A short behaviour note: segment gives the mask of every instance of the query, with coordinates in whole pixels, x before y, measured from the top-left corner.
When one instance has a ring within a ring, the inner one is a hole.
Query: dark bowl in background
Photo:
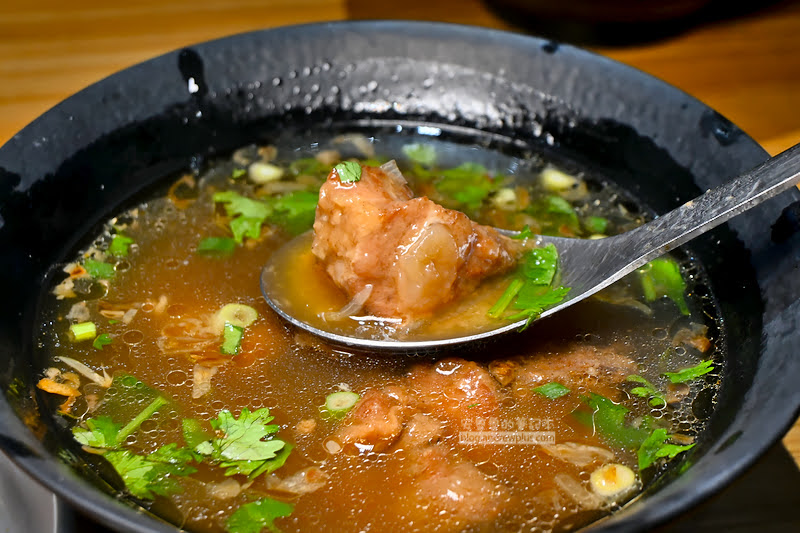
[[[666,38],[687,31],[696,26],[741,16],[779,4],[780,0],[565,0],[556,2],[545,0],[485,0],[487,6],[516,27],[524,28],[540,36],[581,45],[623,46],[644,43]]]
[[[109,215],[165,176],[247,143],[267,139],[273,131],[322,125],[364,127],[435,125],[460,136],[472,132],[586,162],[628,190],[656,214],[664,212],[764,160],[767,154],[737,127],[695,99],[638,71],[575,48],[521,35],[454,25],[386,21],[315,24],[243,34],[169,53],[116,74],[76,94],[38,118],[0,149],[0,262],[5,303],[0,309],[0,384],[6,394],[0,402],[0,447],[15,463],[68,502],[115,529],[127,531],[176,531],[132,502],[120,497],[90,466],[59,419],[43,409],[35,384],[45,363],[32,342],[36,303],[55,263],[64,260]],[[625,509],[593,526],[597,531],[646,530],[664,522],[708,497],[739,475],[788,429],[800,410],[798,312],[800,308],[800,241],[790,233],[782,243],[772,242],[769,229],[800,194],[791,190],[685,246],[684,251],[703,263],[726,334],[721,340],[727,355],[722,386],[705,432],[683,461],[684,473],[667,472]]]

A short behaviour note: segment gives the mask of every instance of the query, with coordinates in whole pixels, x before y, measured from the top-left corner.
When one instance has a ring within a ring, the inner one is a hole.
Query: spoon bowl
[[[550,316],[593,295],[656,258],[797,184],[800,179],[800,145],[796,145],[751,170],[713,189],[646,224],[621,234],[605,238],[592,240],[545,236],[531,237],[537,246],[553,244],[558,251],[560,284],[571,289],[562,302],[543,311],[536,320]],[[261,272],[261,290],[268,304],[283,318],[298,327],[329,342],[350,348],[400,353],[426,352],[476,343],[523,328],[528,319],[502,324],[495,329],[441,339],[423,340],[382,339],[349,336],[319,328],[295,316],[287,302],[280,294],[274,281],[279,270],[288,266],[277,264],[274,259],[278,254],[273,254]],[[511,236],[516,232],[498,229],[502,233]],[[306,293],[311,299],[315,295]]]

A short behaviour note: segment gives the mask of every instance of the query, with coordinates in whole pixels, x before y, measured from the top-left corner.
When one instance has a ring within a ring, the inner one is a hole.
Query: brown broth
[[[558,476],[568,476],[591,495],[589,476],[600,465],[611,462],[626,465],[637,474],[639,488],[655,474],[639,474],[635,449],[611,446],[596,427],[580,423],[572,412],[586,409],[585,395],[596,393],[627,406],[633,425],[648,414],[689,439],[700,433],[703,423],[691,414],[692,400],[711,380],[692,382],[687,395],[672,407],[652,409],[645,399],[634,397],[624,379],[628,367],[614,368],[614,361],[631,358],[631,369],[665,390],[664,371],[692,365],[711,356],[684,345],[672,347],[672,335],[699,317],[681,317],[670,302],[655,302],[651,317],[629,308],[596,301],[585,303],[526,333],[513,344],[489,346],[487,353],[437,363],[413,357],[386,357],[344,353],[285,325],[265,304],[259,290],[260,270],[267,257],[292,236],[275,227],[266,229],[259,240],[248,240],[227,258],[202,257],[194,252],[200,238],[226,234],[210,195],[232,183],[225,162],[200,177],[197,198],[182,209],[166,198],[155,198],[114,220],[83,254],[106,247],[115,225],[136,242],[127,258],[121,259],[103,297],[86,299],[91,318],[114,341],[99,351],[89,342],[67,342],[68,311],[79,298],[53,299],[41,317],[40,344],[60,371],[71,370],[54,358],[65,355],[118,376],[131,374],[172,401],[125,441],[132,452],[146,454],[171,441],[183,446],[180,418],[209,421],[220,411],[269,408],[282,439],[295,445],[285,465],[271,475],[261,475],[248,486],[245,476],[234,476],[242,492],[226,499],[213,494],[227,478],[221,468],[202,464],[190,478],[178,478],[183,490],[170,498],[156,497],[153,511],[192,531],[225,531],[225,521],[242,504],[266,496],[295,505],[291,515],[274,522],[283,531],[560,531],[584,525],[624,505],[637,492],[589,506],[556,482]],[[363,394],[396,385],[416,396],[408,410],[441,420],[442,432],[435,450],[446,449],[450,459],[420,458],[429,447],[358,453],[352,446],[334,454],[327,451],[345,421],[323,416],[325,396],[343,388]],[[496,409],[480,404],[459,404],[450,411],[448,389],[420,389],[413,376],[446,376],[445,365],[458,365],[474,359],[483,373],[493,361],[509,360],[530,371],[506,385],[495,384]],[[538,444],[472,444],[459,441],[465,431],[547,432],[557,444],[571,443],[608,449],[614,459],[595,460],[581,466],[554,457]],[[502,505],[480,491],[467,511],[447,500],[447,491],[432,497],[423,466],[437,460],[446,474],[461,463],[501,493]],[[218,338],[204,330],[217,310],[232,301],[256,308],[259,318],[246,329],[239,355],[220,355]],[[69,412],[80,421],[103,413],[126,422],[151,400],[145,395],[134,399],[123,409],[108,413],[110,398],[93,412],[90,399],[112,394],[81,378],[81,395]],[[308,467],[318,467],[328,479],[318,490],[298,496],[275,490],[268,480],[285,479]],[[139,309],[129,324],[111,322],[97,313],[100,300]],[[194,365],[218,366],[207,395],[192,398]],[[555,400],[533,392],[534,385],[565,380],[572,392]],[[297,425],[313,419],[314,429],[305,435]],[[61,399],[51,397],[54,411]]]

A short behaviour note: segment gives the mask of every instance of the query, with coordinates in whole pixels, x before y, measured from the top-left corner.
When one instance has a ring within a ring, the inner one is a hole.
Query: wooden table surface
[[[406,0],[399,2],[352,0],[128,0],[122,3],[97,0],[0,0],[0,145],[31,120],[67,96],[116,71],[156,55],[191,44],[239,32],[283,25],[324,20],[377,18],[445,21],[506,29],[517,29],[479,0]],[[649,43],[615,48],[594,46],[594,50],[654,75],[690,93],[729,118],[773,154],[800,141],[800,2],[770,2],[772,6],[741,16],[725,18],[693,27],[679,35]],[[800,463],[800,422],[782,442],[793,458]]]

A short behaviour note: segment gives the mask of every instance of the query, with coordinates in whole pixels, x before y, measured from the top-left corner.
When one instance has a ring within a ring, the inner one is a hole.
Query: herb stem
[[[132,420],[119,431],[116,438],[116,443],[121,444],[126,440],[128,436],[134,432],[142,423],[148,419],[159,409],[169,402],[162,396],[158,396],[142,411]]]
[[[525,283],[520,279],[516,277],[510,284],[495,304],[488,310],[488,315],[494,318],[499,318],[510,304],[522,288]]]

